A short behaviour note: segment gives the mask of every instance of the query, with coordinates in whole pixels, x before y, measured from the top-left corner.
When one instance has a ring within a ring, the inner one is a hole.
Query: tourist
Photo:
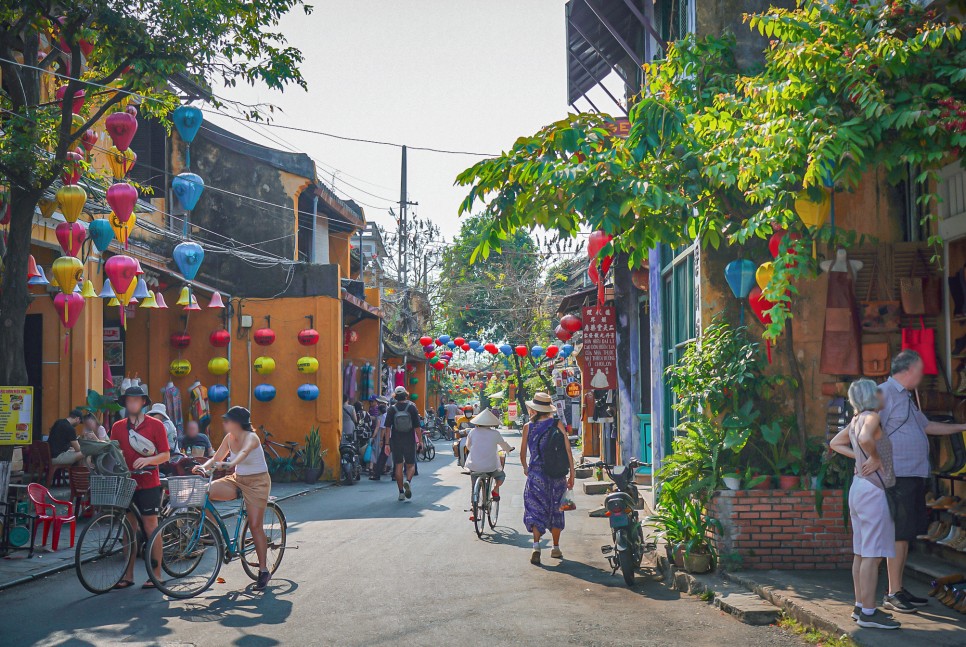
[[[419,413],[415,405],[408,399],[409,395],[404,386],[398,386],[394,392],[395,401],[388,409],[384,425],[389,432],[389,441],[395,474],[395,479],[399,490],[398,501],[404,501],[412,498],[411,481],[415,473],[416,451],[420,443],[421,433]]]
[[[897,629],[902,625],[876,607],[878,573],[882,558],[895,558],[895,525],[890,512],[886,491],[895,485],[892,444],[881,428],[879,413],[883,399],[874,381],[860,378],[849,387],[848,396],[855,413],[851,423],[831,441],[830,446],[834,451],[855,460],[855,474],[849,493],[849,505],[853,538],[853,551],[854,555],[852,571],[855,595],[855,605],[852,616],[862,628]]]
[[[106,441],[110,439],[106,430],[99,422],[96,416],[91,411],[83,414],[82,422],[83,426],[82,431],[82,437],[87,440],[102,441]]]
[[[167,410],[165,405],[161,403],[156,403],[147,411],[147,415],[162,422],[166,432],[169,447],[171,452],[178,453],[178,429],[168,415]]]
[[[882,428],[891,441],[894,450],[895,494],[895,556],[887,560],[889,590],[884,600],[884,608],[903,613],[915,613],[918,607],[927,606],[928,600],[911,594],[903,585],[903,575],[911,541],[927,531],[928,519],[925,499],[930,472],[928,435],[951,435],[966,431],[966,424],[947,424],[928,420],[915,403],[912,392],[920,386],[924,373],[924,364],[919,354],[911,350],[903,350],[891,361],[892,376],[879,387],[883,397],[883,406],[880,415]]]
[[[374,433],[371,442],[372,448],[370,466],[370,480],[379,481],[386,469],[386,464],[390,453],[389,436],[388,431],[385,426],[388,400],[380,397],[378,400],[378,405],[377,414],[374,418]]]
[[[469,430],[466,441],[468,452],[465,467],[472,474],[488,474],[493,480],[494,485],[491,494],[494,501],[500,501],[500,488],[506,477],[498,448],[502,448],[504,452],[509,453],[514,449],[503,437],[498,428],[501,423],[500,419],[489,410],[485,410],[470,421],[473,427]],[[475,489],[477,476],[473,476],[471,486],[471,494]]]
[[[200,428],[197,421],[191,420],[186,423],[184,435],[179,438],[179,446],[182,452],[188,457],[205,458],[211,457],[213,450],[209,436],[200,432]]]
[[[84,412],[80,409],[76,408],[70,412],[66,418],[55,421],[49,432],[47,440],[50,449],[51,461],[54,465],[66,466],[71,465],[83,459],[75,428],[81,421]]]
[[[551,431],[556,428],[567,437],[562,423],[555,417],[556,408],[548,394],[537,392],[531,401],[526,402],[530,420],[523,428],[520,460],[527,478],[524,490],[524,526],[533,533],[531,563],[539,566],[541,562],[540,540],[549,527],[553,542],[551,557],[559,559],[563,557],[559,544],[560,536],[565,524],[564,513],[560,508],[560,501],[568,489],[573,487],[575,475],[572,453],[568,451],[570,470],[567,477],[552,478],[545,471],[544,454]]]
[[[343,399],[342,433],[343,439],[353,439],[356,425],[358,421],[355,407],[351,404],[349,396],[345,395]]]

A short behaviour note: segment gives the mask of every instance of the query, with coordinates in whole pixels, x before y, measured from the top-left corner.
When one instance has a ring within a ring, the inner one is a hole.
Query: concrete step
[[[584,493],[588,495],[598,495],[607,493],[611,490],[612,482],[608,481],[589,481],[582,484]]]
[[[781,610],[753,593],[730,592],[720,595],[716,594],[714,602],[715,606],[746,624],[758,626],[764,626],[776,623],[781,616]]]
[[[575,467],[575,477],[578,479],[582,479],[589,478],[593,476],[593,468],[587,467]]]

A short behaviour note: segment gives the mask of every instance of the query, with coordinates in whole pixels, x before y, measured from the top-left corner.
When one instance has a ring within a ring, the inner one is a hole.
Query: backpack
[[[415,425],[412,416],[409,410],[409,406],[408,402],[402,410],[401,410],[396,407],[393,420],[392,428],[392,432],[407,433],[414,431]]]
[[[547,437],[542,446],[538,446],[540,450],[540,457],[543,463],[543,470],[550,478],[562,478],[570,474],[570,462],[567,452],[569,452],[569,443],[556,425],[556,418],[555,423],[548,433]]]

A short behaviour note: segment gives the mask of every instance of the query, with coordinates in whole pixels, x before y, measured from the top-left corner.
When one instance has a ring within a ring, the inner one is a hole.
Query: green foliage
[[[300,477],[304,467],[296,457],[271,457],[268,462],[268,466],[269,472],[273,480],[280,482],[290,482],[296,480]]]
[[[318,469],[322,468],[323,458],[328,451],[321,448],[320,428],[317,426],[313,426],[310,432],[305,438],[305,468],[312,469]]]
[[[111,397],[106,394],[100,394],[93,390],[88,390],[86,400],[86,404],[80,408],[85,411],[96,414],[116,413],[122,410],[122,408],[113,397]]]
[[[657,513],[650,517],[650,525],[663,534],[666,542],[673,545],[682,544],[686,554],[709,554],[717,556],[710,538],[713,532],[722,533],[723,529],[719,521],[707,514],[705,503],[671,490],[663,489],[660,498],[660,505]]]

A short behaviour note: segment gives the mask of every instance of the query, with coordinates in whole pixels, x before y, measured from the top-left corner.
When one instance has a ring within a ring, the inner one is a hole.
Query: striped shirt
[[[895,477],[928,477],[930,473],[929,456],[929,444],[925,429],[929,421],[914,403],[911,393],[896,380],[892,376],[879,387],[884,399],[884,405],[880,415],[883,429],[892,444]]]

